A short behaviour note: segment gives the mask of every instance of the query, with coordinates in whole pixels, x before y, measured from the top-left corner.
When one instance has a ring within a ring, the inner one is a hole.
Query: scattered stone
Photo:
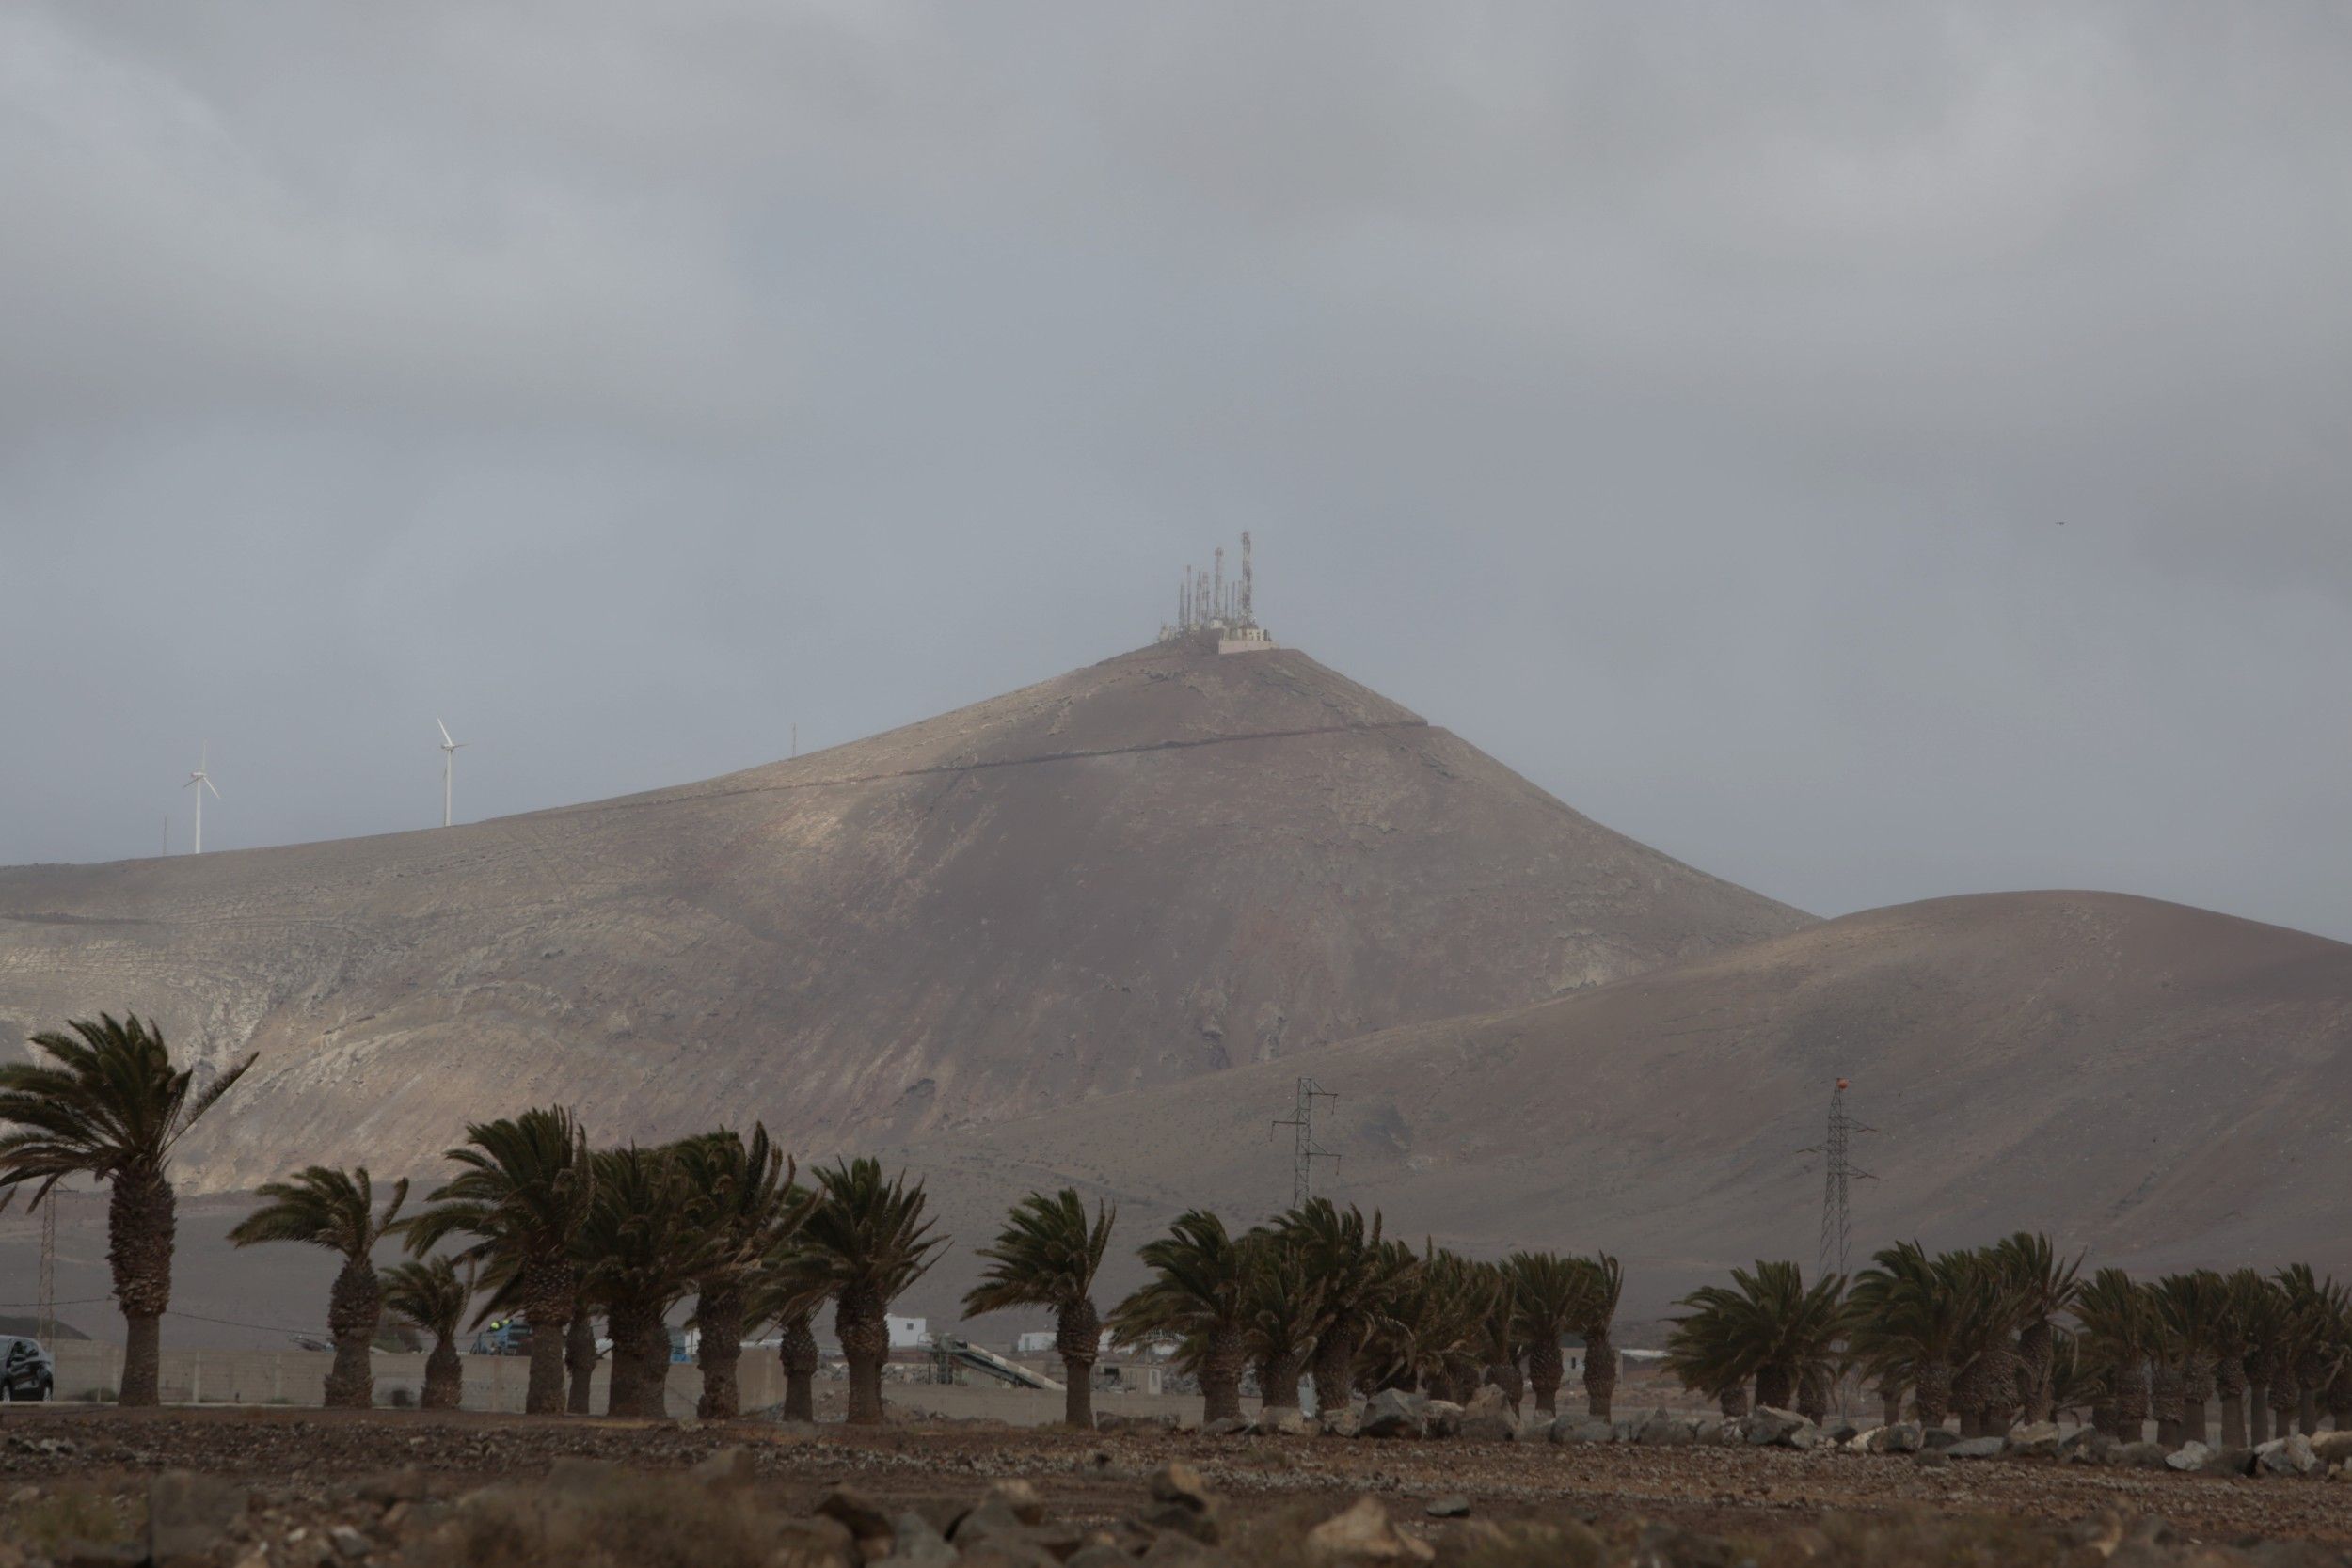
[[[1304,1538],[1305,1554],[1310,1561],[1336,1568],[1375,1568],[1378,1565],[1428,1562],[1434,1559],[1434,1549],[1425,1543],[1398,1533],[1379,1501],[1364,1495],[1345,1510],[1315,1526]]]
[[[1725,1440],[1724,1431],[1725,1423],[1720,1416],[1701,1416],[1692,1423],[1692,1431],[1694,1443],[1701,1445],[1717,1445]]]
[[[1446,1438],[1459,1435],[1465,1408],[1447,1401],[1428,1400],[1424,1406],[1424,1435],[1431,1438]]]
[[[2215,1449],[2208,1456],[2203,1467],[2204,1473],[2217,1475],[2248,1476],[2253,1472],[2254,1457],[2252,1449],[2242,1447]]]
[[[1961,1440],[1960,1435],[1950,1429],[1940,1426],[1931,1426],[1922,1428],[1920,1449],[1943,1449]]]
[[[1463,1415],[1456,1434],[1465,1441],[1493,1442],[1512,1442],[1518,1439],[1520,1432],[1517,1421],[1509,1415],[1483,1412],[1475,1412]]]
[[[2169,1454],[2165,1462],[2168,1468],[2182,1472],[2201,1472],[2211,1456],[2212,1450],[2203,1442],[2192,1440],[2186,1442],[2178,1449]]]
[[[2310,1437],[2298,1433],[2268,1442],[2255,1449],[2255,1465],[2263,1473],[2303,1476],[2312,1474],[2321,1464]]]
[[[1892,1453],[1912,1453],[1919,1451],[1924,1446],[1925,1433],[1921,1425],[1914,1421],[1901,1421],[1885,1427],[1883,1451]]]
[[[1143,1522],[1156,1530],[1181,1533],[1206,1545],[1217,1545],[1223,1538],[1217,1503],[1194,1466],[1179,1459],[1165,1465],[1152,1476],[1149,1490],[1154,1505],[1143,1517]]]
[[[1823,1435],[1825,1442],[1831,1445],[1841,1446],[1851,1443],[1853,1438],[1860,1434],[1861,1429],[1851,1422],[1841,1420],[1825,1429]]]
[[[1325,1435],[1343,1438],[1352,1438],[1359,1435],[1361,1423],[1360,1406],[1352,1405],[1322,1414],[1318,1418],[1319,1429]]]
[[[1471,1513],[1471,1503],[1466,1496],[1454,1494],[1433,1499],[1425,1506],[1424,1513],[1428,1517],[1442,1519],[1467,1518]]]
[[[2309,1438],[2315,1455],[2326,1464],[2340,1464],[2352,1459],[2352,1430],[2337,1430],[2312,1434]]]
[[[1046,1513],[1044,1502],[1033,1483],[1025,1480],[1012,1479],[999,1481],[992,1486],[981,1506],[999,1505],[1022,1525],[1033,1527],[1043,1524]]]
[[[870,1558],[887,1555],[893,1541],[892,1518],[868,1497],[850,1487],[835,1487],[819,1501],[815,1511],[818,1516],[835,1521],[846,1529],[862,1553]],[[870,1543],[879,1544],[879,1551]]]
[[[21,1507],[29,1505],[40,1500],[41,1494],[38,1485],[24,1484],[15,1488],[8,1494],[8,1502],[11,1507]]]
[[[336,1525],[328,1531],[328,1540],[335,1553],[346,1560],[357,1561],[365,1558],[374,1547],[374,1542],[366,1534],[349,1525]]]
[[[154,1477],[150,1485],[147,1553],[160,1568],[210,1557],[246,1517],[250,1497],[246,1488],[220,1477],[183,1470],[167,1470]]]
[[[1820,1441],[1820,1429],[1813,1422],[1796,1412],[1761,1406],[1743,1421],[1744,1441],[1751,1446],[1776,1446],[1808,1450]]]
[[[861,1560],[860,1550],[849,1528],[837,1519],[821,1515],[786,1520],[780,1529],[778,1560],[788,1568],[848,1568]]]
[[[1650,1447],[1672,1447],[1688,1446],[1692,1443],[1694,1434],[1689,1423],[1661,1409],[1653,1412],[1640,1423],[1634,1437],[1634,1442]]]
[[[1885,1451],[1885,1436],[1887,1429],[1882,1426],[1868,1429],[1857,1433],[1843,1445],[1850,1451],[1859,1453],[1882,1453]]]
[[[2115,1450],[2112,1462],[2119,1466],[2128,1468],[2153,1469],[2166,1467],[2169,1452],[2162,1444],[2151,1441],[2124,1443]]]
[[[1295,1405],[1263,1409],[1250,1431],[1259,1435],[1301,1435],[1309,1431],[1308,1418]]]
[[[1379,1439],[1408,1439],[1422,1437],[1425,1424],[1427,1402],[1423,1396],[1400,1390],[1390,1389],[1375,1393],[1367,1402],[1358,1429],[1361,1436]]]
[[[2055,1422],[2035,1422],[2021,1424],[2010,1429],[2005,1442],[2006,1452],[2014,1458],[2054,1458],[2058,1455],[2060,1440],[2060,1432]]]
[[[1565,1415],[1555,1420],[1549,1429],[1549,1441],[1559,1444],[1605,1444],[1614,1440],[1613,1428],[1610,1422],[1585,1415]]]
[[[1941,1450],[1947,1457],[1955,1460],[1974,1460],[1998,1457],[2004,1452],[2005,1439],[1995,1436],[1983,1436],[1975,1438],[1963,1439],[1947,1446]]]

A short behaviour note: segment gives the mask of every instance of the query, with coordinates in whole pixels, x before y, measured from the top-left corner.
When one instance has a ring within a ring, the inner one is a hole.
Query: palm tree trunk
[[[608,1302],[607,1324],[612,1342],[611,1370],[606,1413],[611,1418],[637,1416],[641,1407],[641,1388],[646,1375],[645,1355],[647,1338],[645,1331],[646,1305],[616,1295]]]
[[[530,1368],[526,1397],[526,1412],[540,1415],[562,1413],[564,1406],[564,1364],[565,1334],[574,1310],[578,1284],[569,1260],[558,1259],[526,1263],[517,1283],[524,1319],[531,1330]]]
[[[1902,1396],[1899,1386],[1883,1386],[1881,1390],[1882,1408],[1881,1424],[1889,1427],[1899,1424],[1901,1418]]]
[[[1481,1384],[1492,1384],[1502,1390],[1509,1404],[1516,1410],[1524,1398],[1525,1381],[1522,1371],[1515,1360],[1503,1360],[1486,1367],[1482,1371]]]
[[[1289,1409],[1299,1409],[1300,1358],[1295,1355],[1262,1358],[1257,1367],[1263,1410]]]
[[[1527,1382],[1533,1393],[1535,1413],[1546,1418],[1556,1416],[1557,1395],[1564,1375],[1563,1354],[1556,1340],[1549,1342],[1539,1337],[1528,1349]]]
[[[739,1377],[744,1310],[744,1290],[739,1282],[705,1290],[698,1298],[695,1314],[700,1335],[697,1361],[703,1375],[703,1388],[697,1403],[697,1416],[704,1420],[733,1420],[740,1415]]]
[[[1618,1373],[1617,1358],[1610,1325],[1604,1324],[1588,1328],[1582,1379],[1586,1392],[1588,1416],[1608,1420],[1612,1416],[1613,1394]]]
[[[2144,1364],[2134,1362],[2120,1370],[2116,1375],[2113,1398],[2119,1436],[2127,1443],[2144,1440],[2150,1396],[2147,1370]]]
[[[1240,1334],[1228,1330],[1211,1337],[1200,1364],[1200,1376],[1204,1401],[1203,1423],[1241,1418],[1240,1386],[1245,1355]]]
[[[660,1420],[667,1417],[666,1392],[672,1359],[672,1345],[661,1304],[649,1303],[643,1329],[640,1378],[631,1409],[633,1416]]]
[[[886,1304],[867,1291],[845,1291],[836,1302],[835,1327],[850,1371],[848,1422],[860,1425],[880,1425],[886,1419],[882,1388],[882,1370],[889,1353]]]
[[[813,1382],[819,1364],[818,1349],[808,1312],[794,1315],[781,1326],[780,1362],[786,1380],[784,1417],[787,1420],[811,1422],[815,1419]]]
[[[325,1384],[324,1403],[328,1408],[371,1408],[373,1404],[372,1346],[381,1317],[381,1293],[373,1266],[365,1256],[347,1260],[331,1288],[328,1326],[335,1348],[333,1364]]]
[[[2232,1449],[2247,1447],[2244,1396],[2248,1386],[2247,1370],[2242,1354],[2234,1354],[2217,1358],[2215,1368],[2216,1392],[2220,1403],[2220,1442],[2223,1447]]]
[[[1720,1411],[1726,1420],[1743,1418],[1749,1411],[1748,1392],[1745,1384],[1735,1384],[1719,1390],[1717,1394]]]
[[[2017,1349],[2020,1370],[2018,1383],[2026,1420],[2036,1423],[2052,1421],[2054,1414],[2053,1372],[2056,1348],[2055,1329],[2047,1319],[2038,1319],[2021,1330]]]
[[[175,1200],[168,1183],[156,1172],[119,1174],[113,1179],[109,1207],[109,1257],[116,1297],[126,1319],[126,1349],[119,1403],[125,1407],[152,1407],[160,1404],[160,1318],[168,1307],[176,1220]]]
[[[2311,1435],[2319,1432],[2318,1390],[2307,1382],[2299,1388],[2296,1409],[2297,1428],[2302,1434]]]
[[[1090,1299],[1081,1297],[1057,1312],[1057,1347],[1065,1370],[1065,1422],[1075,1430],[1092,1431],[1095,1425],[1091,1401],[1092,1370],[1099,1353],[1100,1318]]]
[[[1759,1369],[1756,1375],[1756,1403],[1760,1408],[1788,1409],[1793,1397],[1793,1372],[1786,1367],[1769,1365]]]
[[[598,1357],[594,1312],[584,1298],[577,1300],[565,1332],[564,1364],[568,1376],[567,1410],[572,1414],[586,1415],[592,1411],[593,1375]]]
[[[1931,1359],[1919,1361],[1915,1373],[1914,1402],[1917,1418],[1924,1427],[1942,1426],[1947,1418],[1952,1391],[1952,1370],[1948,1362]]]
[[[1833,1400],[1829,1378],[1809,1373],[1799,1378],[1796,1397],[1798,1413],[1818,1424],[1826,1419]]]
[[[440,1336],[426,1362],[424,1384],[421,1401],[421,1409],[458,1409],[462,1400],[463,1364],[452,1336]]]
[[[2269,1418],[2271,1388],[2269,1383],[2253,1381],[2250,1377],[2248,1391],[2247,1440],[2249,1447],[2258,1447],[2269,1440]]]
[[[2207,1432],[2207,1405],[2212,1396],[2217,1379],[2215,1358],[2200,1354],[2185,1358],[2183,1367],[2178,1426],[2183,1442],[2204,1442]]]
[[[2169,1449],[2178,1447],[2181,1440],[2183,1389],[2185,1381],[2180,1365],[2169,1356],[2159,1356],[2154,1364],[2150,1394],[2158,1427],[2157,1441]]]
[[[1356,1358],[1365,1333],[1361,1324],[1338,1323],[1319,1338],[1310,1364],[1319,1412],[1346,1408],[1352,1400]]]

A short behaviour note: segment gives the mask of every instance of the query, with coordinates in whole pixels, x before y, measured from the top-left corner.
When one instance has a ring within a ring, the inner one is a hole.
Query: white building
[[[1014,1342],[1013,1354],[1025,1355],[1050,1354],[1055,1348],[1057,1337],[1054,1331],[1030,1331],[1019,1335]]]
[[[886,1316],[889,1347],[894,1350],[924,1348],[931,1343],[926,1317]]]

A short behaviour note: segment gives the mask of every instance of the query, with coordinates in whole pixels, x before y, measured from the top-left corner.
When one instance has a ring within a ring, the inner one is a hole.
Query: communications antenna
[[[1844,1104],[1850,1080],[1836,1079],[1830,1104],[1824,1143],[1801,1151],[1824,1155],[1824,1191],[1816,1278],[1850,1275],[1850,1181],[1855,1179],[1875,1179],[1873,1174],[1852,1166],[1850,1157],[1850,1141],[1852,1135],[1876,1131],[1851,1121]]]
[[[1322,1090],[1314,1079],[1302,1076],[1296,1080],[1294,1117],[1273,1121],[1272,1126],[1294,1128],[1294,1208],[1303,1208],[1311,1199],[1313,1161],[1323,1159],[1337,1163],[1339,1155],[1321,1147],[1314,1139],[1312,1129],[1312,1101],[1317,1098],[1337,1099],[1335,1092]]]

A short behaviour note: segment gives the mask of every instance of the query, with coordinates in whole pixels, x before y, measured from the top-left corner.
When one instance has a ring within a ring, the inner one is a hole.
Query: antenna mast
[[[1311,1198],[1312,1162],[1320,1158],[1337,1163],[1339,1156],[1315,1143],[1312,1129],[1312,1101],[1317,1098],[1337,1099],[1335,1092],[1322,1090],[1314,1079],[1302,1076],[1296,1080],[1294,1117],[1273,1121],[1272,1126],[1294,1128],[1294,1173],[1293,1208],[1303,1208]]]
[[[1239,621],[1242,626],[1255,626],[1252,588],[1252,546],[1250,533],[1244,531],[1241,536],[1241,568],[1239,611]]]

